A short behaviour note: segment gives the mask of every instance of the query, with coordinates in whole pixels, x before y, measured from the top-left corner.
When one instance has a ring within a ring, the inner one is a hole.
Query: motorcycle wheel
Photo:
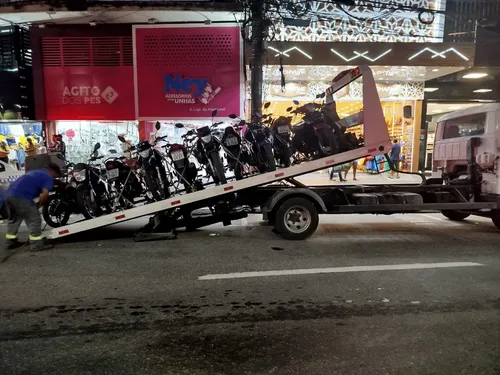
[[[281,164],[286,168],[290,166],[291,164],[292,150],[289,148],[285,148],[287,149],[284,149],[282,154],[281,157]]]
[[[63,204],[62,203],[63,196],[57,195],[51,195],[42,209],[42,215],[45,221],[50,227],[55,228],[60,227],[66,225],[70,218],[71,212],[66,211],[60,216],[51,215],[55,212],[53,211],[57,210],[59,204]]]
[[[238,162],[236,166],[235,165],[234,173],[236,180],[242,180],[243,178],[243,174],[242,167]]]
[[[77,190],[77,202],[81,212],[86,219],[91,219],[99,216],[103,213],[101,209],[98,205],[96,201],[92,202],[91,195],[91,189],[88,187],[81,189]]]
[[[224,167],[221,160],[220,156],[218,152],[215,152],[210,155],[211,160],[214,170],[213,172],[214,176],[214,180],[216,184],[225,184],[227,183],[227,179],[226,179]]]
[[[265,145],[262,150],[264,162],[266,166],[265,170],[266,172],[275,171],[276,169],[276,160],[275,160],[271,145]]]
[[[318,147],[320,155],[324,157],[335,154],[338,152],[337,142],[334,134],[330,131],[325,129],[321,129],[318,133],[319,137],[318,142]]]
[[[147,171],[144,175],[144,179],[147,187],[149,191],[152,195],[154,200],[156,201],[160,201],[164,199],[165,197],[165,193],[161,183],[158,175],[151,171]]]

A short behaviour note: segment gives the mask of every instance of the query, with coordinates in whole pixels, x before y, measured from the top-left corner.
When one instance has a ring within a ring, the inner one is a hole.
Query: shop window
[[[56,133],[63,135],[63,140],[66,144],[66,149],[67,157],[70,161],[75,163],[87,161],[95,143],[99,142],[101,145],[100,154],[106,156],[112,156],[114,150],[121,155],[120,141],[118,139],[118,135],[123,135],[135,145],[139,140],[138,123],[134,121],[126,122],[73,121],[58,121],[56,124]]]
[[[455,138],[476,136],[484,134],[485,130],[486,117],[486,113],[481,113],[460,117],[446,121],[443,134],[443,139],[450,139]]]

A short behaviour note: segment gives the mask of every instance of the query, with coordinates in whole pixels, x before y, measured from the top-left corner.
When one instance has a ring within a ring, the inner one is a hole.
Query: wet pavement
[[[68,238],[53,250],[37,253],[21,252],[0,263],[0,374],[454,374],[500,374],[500,259],[498,243],[500,232],[486,219],[471,219],[461,223],[450,222],[439,215],[421,215],[367,216],[324,216],[317,234],[305,242],[282,241],[254,215],[229,227],[214,226],[189,234],[180,233],[177,240],[143,243],[132,243],[130,230],[140,226],[142,222],[132,222]]]

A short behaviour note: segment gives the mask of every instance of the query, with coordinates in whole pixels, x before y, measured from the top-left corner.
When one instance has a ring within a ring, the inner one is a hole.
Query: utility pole
[[[262,98],[263,76],[264,39],[266,34],[265,29],[267,27],[267,23],[264,17],[264,0],[253,0],[251,6],[251,21],[252,19],[251,44],[252,51],[251,54],[251,121],[258,121],[262,110]]]

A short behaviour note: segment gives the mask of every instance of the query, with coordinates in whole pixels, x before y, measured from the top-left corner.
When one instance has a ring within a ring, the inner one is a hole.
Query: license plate
[[[278,133],[281,134],[285,133],[289,133],[289,127],[287,126],[278,126]]]
[[[225,142],[226,146],[231,147],[229,146],[234,146],[238,144],[238,140],[237,137],[227,137],[225,140]]]
[[[119,175],[119,169],[117,168],[109,170],[106,171],[107,175],[107,177],[109,180],[117,178]]]
[[[176,150],[178,151],[174,151],[171,153],[171,157],[174,162],[177,161],[178,161],[184,158],[184,152],[181,150]]]

